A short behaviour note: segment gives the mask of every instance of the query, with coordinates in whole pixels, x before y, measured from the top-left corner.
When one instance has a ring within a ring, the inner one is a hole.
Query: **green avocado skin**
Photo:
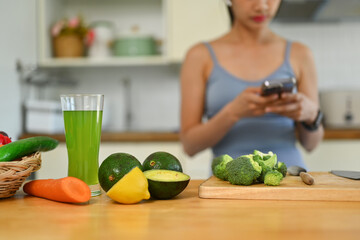
[[[183,172],[183,170],[180,162],[176,157],[171,154],[167,152],[154,152],[145,159],[142,166],[143,166],[143,171],[145,171],[155,169],[173,170],[174,171]]]
[[[44,152],[49,151],[54,149],[58,146],[59,142],[55,139],[49,137],[43,136],[35,136],[37,137],[32,137],[15,141],[0,147],[0,162],[4,162],[11,161],[27,156],[39,151]]]
[[[114,153],[107,157],[101,164],[98,171],[98,177],[100,185],[106,193],[110,188],[135,167],[139,167],[143,171],[142,166],[140,162],[133,155],[126,153]]]
[[[165,200],[166,199],[170,199],[176,196],[182,192],[187,186],[190,180],[181,181],[175,182],[164,182],[148,179],[149,189],[150,194],[153,198]]]

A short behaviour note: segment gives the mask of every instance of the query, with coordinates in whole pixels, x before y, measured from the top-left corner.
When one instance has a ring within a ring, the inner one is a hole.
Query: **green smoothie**
[[[98,184],[98,166],[99,168],[98,159],[101,134],[102,116],[103,111],[87,111],[63,111],[64,116],[65,130],[66,142],[68,153],[69,162],[68,171],[68,176],[72,176],[80,179],[89,185],[93,185]]]

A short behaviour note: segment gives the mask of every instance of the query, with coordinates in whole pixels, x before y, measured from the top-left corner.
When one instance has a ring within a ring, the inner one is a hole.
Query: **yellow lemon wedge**
[[[135,167],[115,184],[107,193],[110,198],[117,202],[125,204],[132,204],[140,202],[144,199],[150,199],[150,194],[148,190],[148,181],[144,174],[139,168],[140,167]]]

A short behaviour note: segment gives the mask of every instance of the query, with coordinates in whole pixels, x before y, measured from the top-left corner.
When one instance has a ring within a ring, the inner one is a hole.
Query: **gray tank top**
[[[295,125],[293,120],[276,114],[266,114],[260,117],[254,117],[244,118],[238,121],[231,129],[212,149],[214,156],[218,156],[224,154],[228,154],[234,158],[246,154],[252,153],[255,149],[264,152],[272,151],[277,154],[278,160],[284,162],[287,166],[296,165],[306,168],[305,164],[299,151],[296,147]],[[266,80],[272,81],[272,80],[288,78],[295,76],[289,61],[291,42],[287,41],[286,51],[283,63],[275,71],[265,78],[252,82],[241,79],[233,75],[223,68],[218,62],[212,47],[209,43],[204,43],[211,55],[214,66],[207,82],[206,90],[205,115],[209,120],[215,115],[227,104],[231,101],[245,89],[251,86],[260,86]]]

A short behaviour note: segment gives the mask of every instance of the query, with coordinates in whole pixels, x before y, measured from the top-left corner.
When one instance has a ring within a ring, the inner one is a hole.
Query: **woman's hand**
[[[302,93],[291,94],[289,93],[283,93],[279,99],[267,105],[264,112],[271,113],[275,113],[284,116],[288,117],[296,121],[303,121],[311,123],[315,120],[318,110],[317,104],[312,101],[307,96]]]
[[[266,96],[266,97],[260,95],[261,93],[261,87],[249,87],[236,97],[233,101],[229,103],[231,110],[235,115],[237,119],[245,117],[253,117],[263,115],[265,112],[265,107],[275,102],[278,97],[277,95]]]

